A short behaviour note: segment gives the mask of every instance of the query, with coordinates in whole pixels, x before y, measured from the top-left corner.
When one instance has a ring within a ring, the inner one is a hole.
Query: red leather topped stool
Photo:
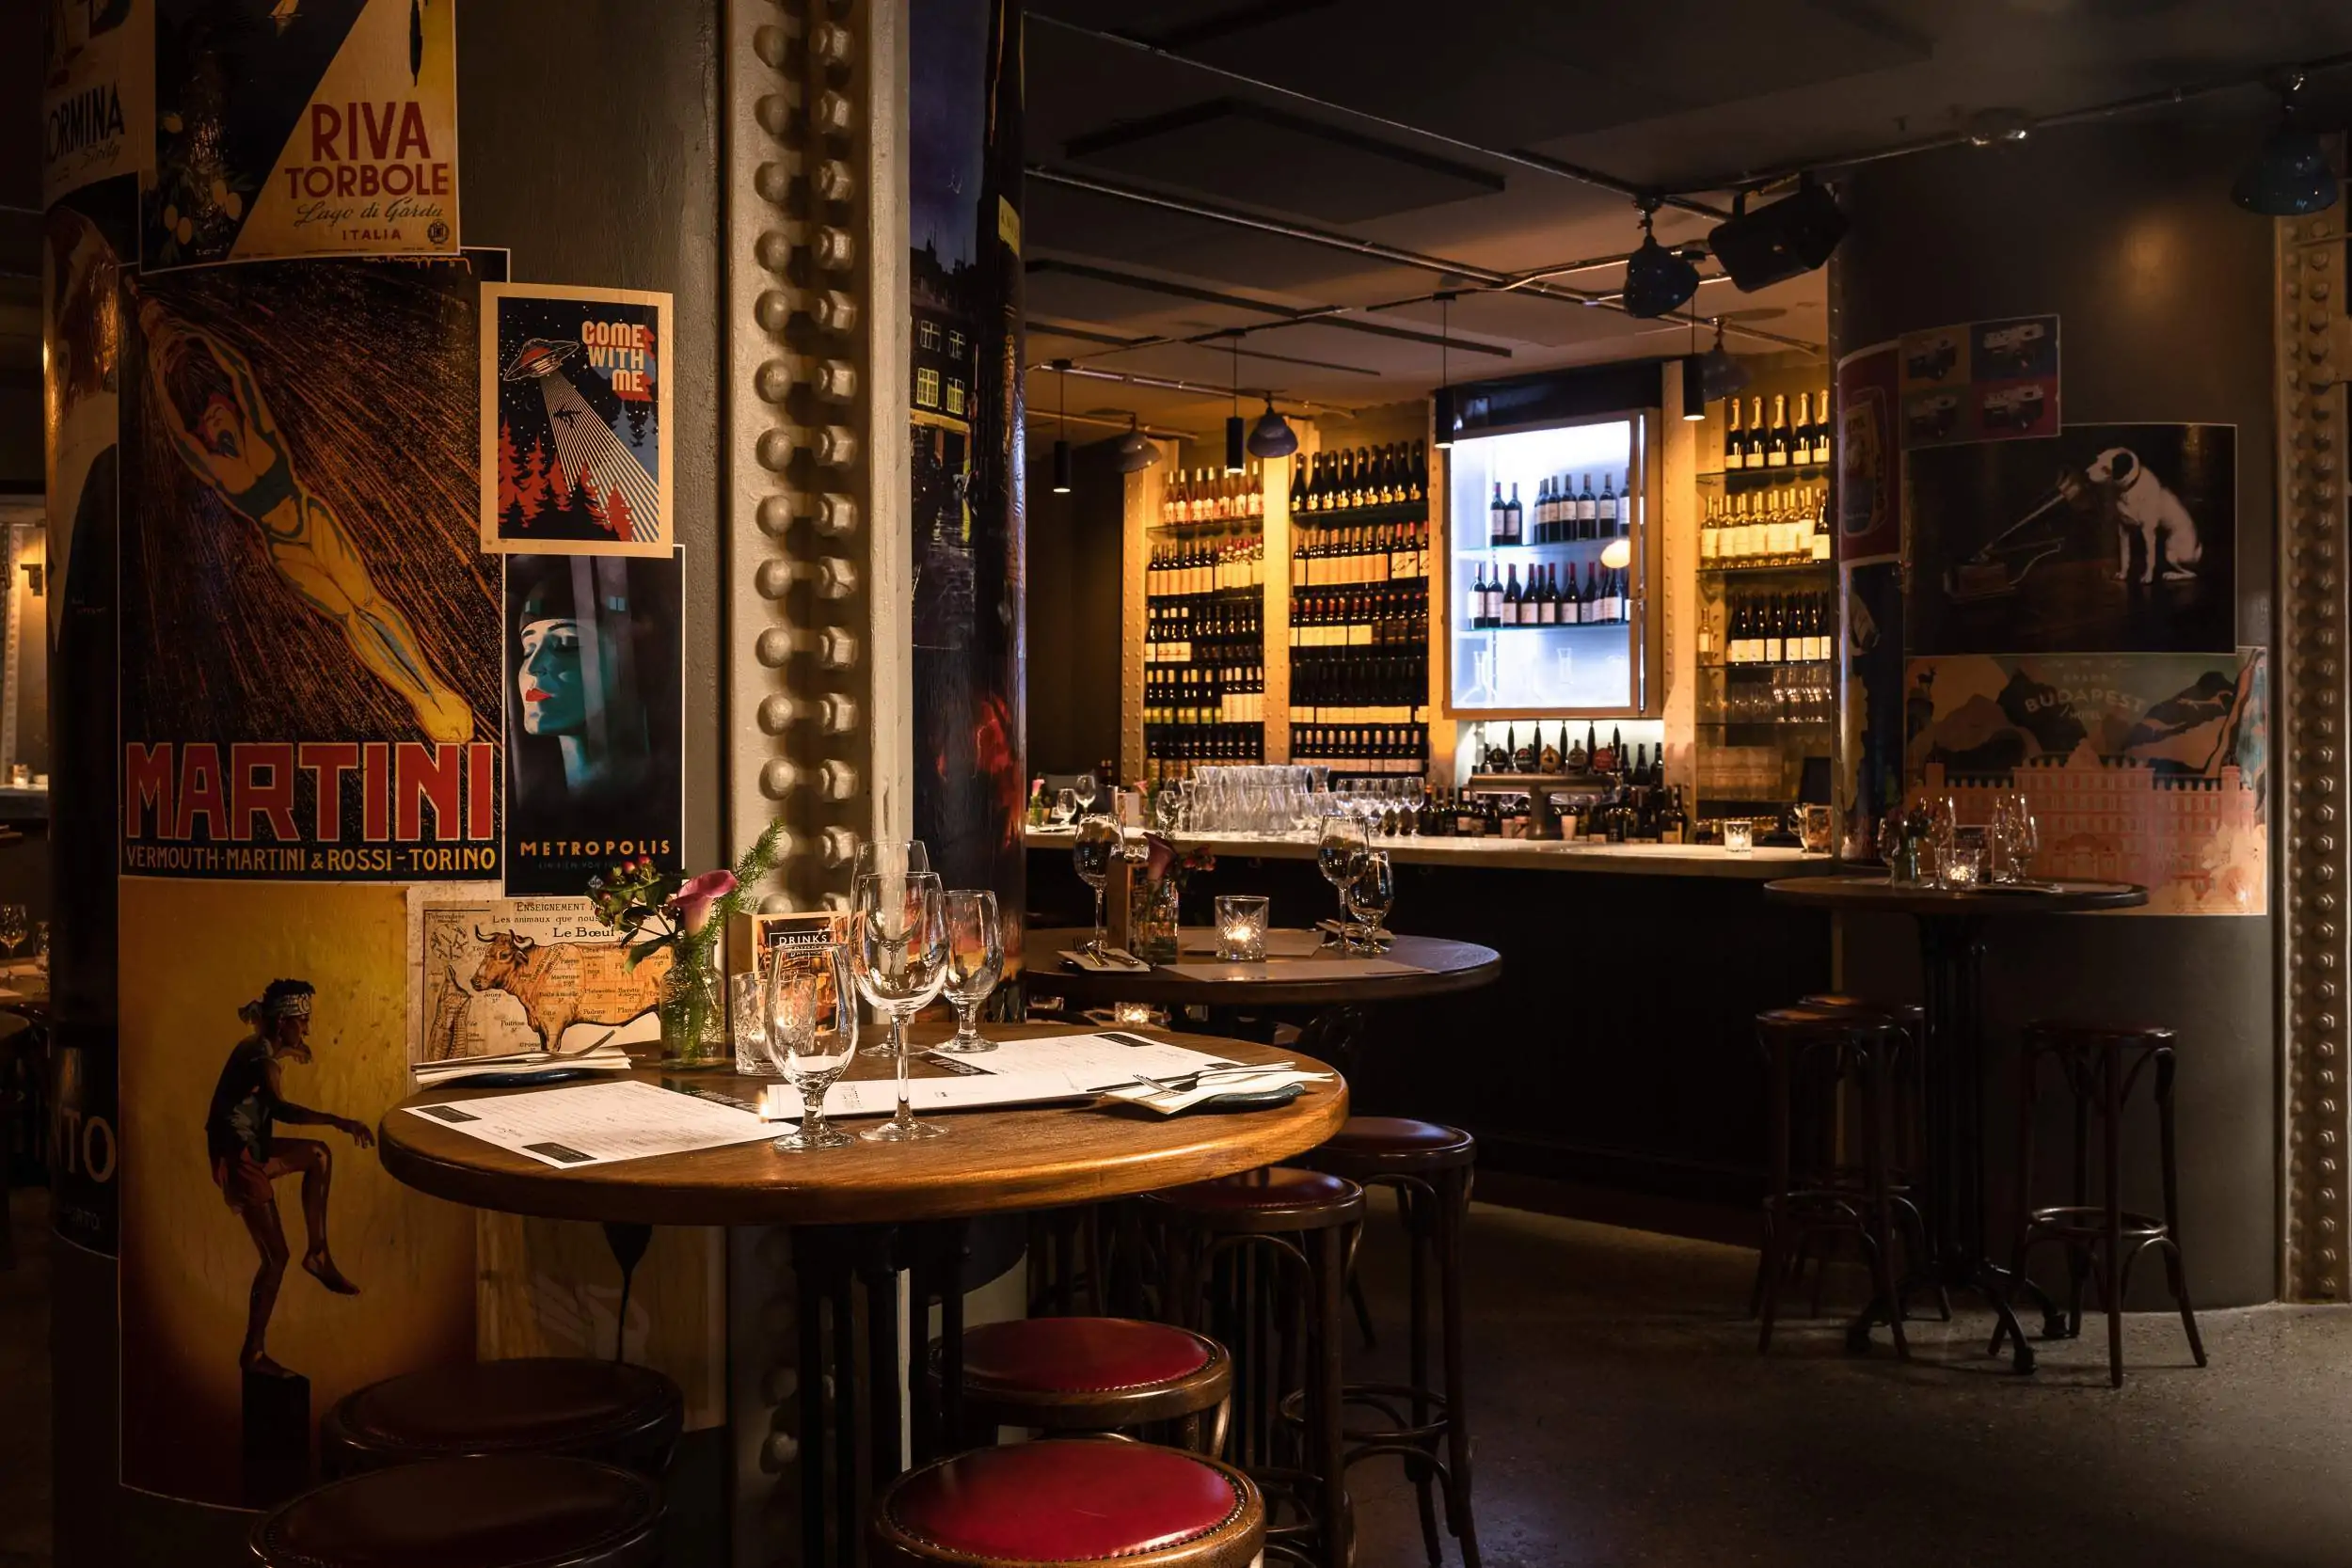
[[[632,1471],[576,1458],[509,1454],[437,1460],[372,1471],[329,1482],[282,1505],[256,1521],[247,1539],[254,1560],[270,1568],[650,1568],[660,1561],[661,1497],[654,1482]]]
[[[2174,1032],[2165,1027],[2037,1021],[2023,1028],[2019,1101],[2018,1200],[2024,1208],[2010,1267],[2019,1278],[2029,1250],[2045,1242],[2058,1242],[2067,1251],[2070,1289],[2064,1331],[2070,1338],[2081,1332],[2083,1283],[2095,1271],[2108,1323],[2110,1384],[2122,1386],[2122,1299],[2132,1263],[2150,1246],[2159,1249],[2195,1364],[2208,1364],[2189,1296],[2180,1242],[2173,1092],[2175,1070]],[[2041,1066],[2046,1060],[2057,1062],[2073,1098],[2073,1202],[2059,1206],[2031,1207],[2034,1156],[2033,1131]],[[2123,1210],[2122,1146],[2123,1107],[2143,1071],[2151,1066],[2158,1124],[2162,1216]],[[2093,1201],[2089,1123],[2095,1112],[2101,1127],[2101,1177]],[[1992,1347],[1997,1353],[2004,1336],[1997,1329]]]
[[[1133,1319],[1091,1317],[1043,1317],[996,1323],[967,1329],[961,1339],[962,1410],[967,1424],[983,1429],[1009,1426],[1060,1433],[1109,1433],[1163,1422],[1182,1422],[1185,1447],[1215,1454],[1222,1446],[1232,1361],[1220,1344],[1188,1329]],[[941,1376],[941,1346],[933,1346],[933,1377]],[[1204,1435],[1201,1417],[1216,1413]]]
[[[1005,1568],[1116,1562],[1123,1568],[1250,1568],[1263,1550],[1265,1518],[1263,1499],[1247,1475],[1209,1458],[1145,1444],[1077,1440],[1044,1441],[970,1450],[900,1476],[877,1500],[870,1535],[874,1563],[900,1568]]]
[[[682,1427],[683,1399],[677,1385],[660,1371],[632,1364],[575,1357],[527,1357],[436,1367],[370,1385],[337,1402],[321,1421],[321,1465],[330,1477],[469,1454],[532,1452],[597,1460],[659,1480],[665,1472]]]
[[[1350,1409],[1384,1419],[1381,1427],[1361,1419],[1346,1428],[1347,1464],[1387,1453],[1403,1456],[1417,1494],[1425,1550],[1432,1564],[1440,1560],[1432,1483],[1444,1499],[1446,1527],[1456,1537],[1466,1568],[1477,1568],[1481,1560],[1470,1500],[1471,1446],[1464,1367],[1461,1243],[1477,1149],[1471,1134],[1452,1127],[1407,1118],[1352,1117],[1336,1135],[1303,1158],[1303,1164],[1373,1186],[1394,1190],[1409,1241],[1408,1380],[1405,1385],[1349,1383],[1343,1395]],[[1434,1274],[1439,1297],[1438,1335],[1443,1369],[1442,1393],[1430,1376],[1430,1281]]]
[[[1212,1334],[1232,1351],[1235,1366],[1231,1455],[1265,1493],[1267,1552],[1325,1568],[1346,1568],[1352,1527],[1345,1479],[1340,1324],[1348,1258],[1366,1208],[1363,1189],[1353,1180],[1326,1172],[1279,1166],[1146,1195],[1140,1205],[1161,1230],[1167,1275],[1163,1305],[1176,1322]]]

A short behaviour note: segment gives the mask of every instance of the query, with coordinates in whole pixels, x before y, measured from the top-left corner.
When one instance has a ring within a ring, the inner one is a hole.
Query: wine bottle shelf
[[[1701,483],[1721,483],[1734,489],[1759,488],[1826,480],[1834,465],[1827,463],[1808,463],[1799,465],[1734,469],[1719,468],[1698,470],[1694,477]]]
[[[1328,510],[1299,511],[1294,508],[1292,519],[1294,527],[1310,529],[1337,528],[1425,521],[1431,510],[1426,500],[1409,500],[1377,505]]]
[[[1723,577],[1746,577],[1766,574],[1798,574],[1825,575],[1835,573],[1835,561],[1808,559],[1789,562],[1702,562],[1698,569],[1703,576]]]

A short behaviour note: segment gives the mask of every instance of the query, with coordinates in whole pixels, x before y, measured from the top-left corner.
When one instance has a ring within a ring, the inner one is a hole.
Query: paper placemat
[[[552,1166],[570,1168],[725,1146],[773,1135],[754,1113],[691,1094],[675,1093],[639,1080],[574,1085],[405,1108],[409,1113]]]

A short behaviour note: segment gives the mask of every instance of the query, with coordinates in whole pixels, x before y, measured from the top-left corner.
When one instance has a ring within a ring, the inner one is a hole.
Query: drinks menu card
[[[708,1100],[672,1092],[638,1079],[537,1090],[405,1108],[407,1112],[552,1166],[569,1168],[748,1142],[773,1134],[755,1114]]]

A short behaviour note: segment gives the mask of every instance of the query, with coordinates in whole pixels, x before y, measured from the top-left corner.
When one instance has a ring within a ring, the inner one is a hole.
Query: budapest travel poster
[[[680,870],[682,830],[681,558],[675,552],[663,559],[574,555],[506,555],[504,644],[508,758],[506,892],[516,895],[584,895],[590,879],[626,858],[647,856],[663,870]]]
[[[1953,798],[1960,822],[1985,821],[1994,794],[2022,792],[2037,823],[2039,846],[2028,865],[2034,878],[2137,882],[2151,890],[2145,913],[2259,915],[2267,910],[2268,687],[2265,655],[2254,648],[2219,656],[2068,654],[1912,658],[1906,674],[1907,777],[1913,792]]]
[[[495,880],[500,874],[500,608],[496,561],[475,549],[474,284],[463,263],[333,261],[193,270],[143,278],[126,325],[122,377],[128,463],[121,545],[120,679],[122,870],[130,874],[339,880]]]
[[[459,246],[454,0],[155,0],[153,179],[144,203],[144,264],[149,271],[223,261],[324,255],[454,255]]]
[[[498,283],[484,287],[481,352],[481,541],[484,549],[667,557],[672,547],[672,477],[670,295],[662,293]]]

